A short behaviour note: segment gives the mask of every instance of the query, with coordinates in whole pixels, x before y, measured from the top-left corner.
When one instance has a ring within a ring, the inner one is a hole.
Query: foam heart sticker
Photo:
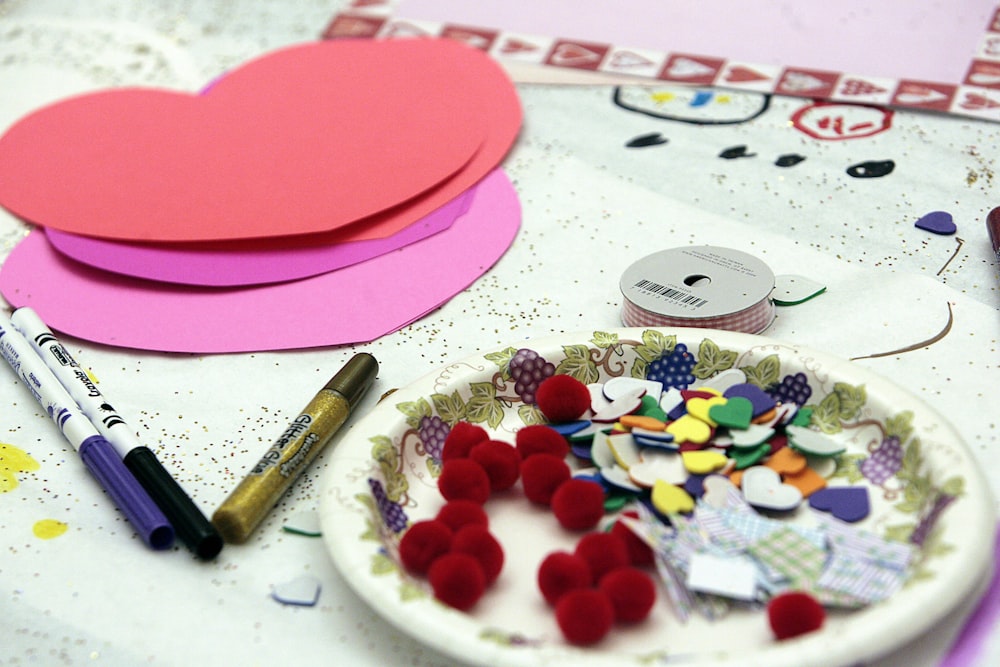
[[[840,520],[853,523],[861,520],[868,516],[870,509],[870,502],[867,488],[860,486],[850,486],[848,487],[830,487],[815,491],[809,498],[809,505],[815,509],[828,512]]]
[[[693,416],[685,414],[678,419],[672,422],[666,427],[666,431],[674,436],[674,441],[679,444],[682,443],[692,443],[699,444],[706,443],[711,437],[713,430],[707,423]]]
[[[691,398],[686,403],[687,413],[711,426],[718,426],[717,422],[710,417],[710,412],[713,407],[717,407],[726,403],[726,399],[720,396],[714,396],[708,399],[702,398]]]
[[[281,284],[241,288],[196,289],[135,279],[106,272],[69,260],[53,249],[39,229],[31,232],[9,255],[0,271],[0,291],[13,307],[31,305],[54,330],[98,343],[149,350],[203,353],[221,353],[304,348],[369,341],[405,326],[441,305],[489,269],[510,245],[520,224],[520,204],[509,180],[499,169],[484,180],[477,188],[470,210],[447,230],[384,256],[322,275]],[[310,316],[289,319],[289,313],[306,313]]]
[[[778,473],[771,469],[763,466],[755,466],[744,470],[741,480],[741,488],[747,502],[756,507],[766,509],[786,511],[798,507],[802,500],[802,494],[797,488],[783,483]]]
[[[957,227],[950,213],[943,211],[934,211],[924,215],[916,221],[915,227],[940,235],[950,235],[956,233]]]
[[[734,396],[709,407],[708,417],[717,424],[730,428],[745,429],[750,426],[753,415],[753,405],[748,399],[738,396]]]
[[[471,189],[418,221],[385,238],[335,243],[320,243],[299,247],[284,247],[278,244],[242,249],[221,244],[217,247],[188,244],[154,244],[116,241],[46,229],[46,236],[54,247],[67,256],[95,267],[130,276],[180,284],[216,286],[235,286],[273,283],[312,276],[355,264],[400,248],[446,229],[461,215],[467,211],[472,197]]]
[[[753,406],[753,413],[754,417],[760,416],[774,408],[776,404],[776,400],[762,389],[754,385],[747,383],[734,385],[725,390],[724,395],[727,399],[738,396],[745,398],[751,402]]]
[[[509,147],[521,120],[510,80],[486,54],[451,40],[330,40],[289,47],[264,55],[223,76],[202,95],[152,89],[117,89],[77,96],[37,110],[16,122],[0,140],[0,204],[26,220],[65,231],[107,238],[150,241],[240,239],[323,232],[381,213],[419,196],[451,189],[426,209],[379,231],[383,237],[440,206],[493,169]],[[463,174],[476,163],[477,173]]]
[[[695,507],[694,499],[683,488],[659,479],[654,485],[651,494],[651,502],[658,511],[666,515],[691,512]]]

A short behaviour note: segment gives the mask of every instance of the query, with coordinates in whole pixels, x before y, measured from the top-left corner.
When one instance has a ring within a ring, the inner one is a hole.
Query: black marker
[[[34,311],[27,307],[21,307],[12,314],[11,323],[29,342],[34,350],[71,396],[91,422],[120,455],[128,469],[171,523],[177,536],[201,559],[213,559],[223,547],[222,537],[216,529],[162,465],[153,452],[138,441],[135,435],[97,388],[94,383]]]

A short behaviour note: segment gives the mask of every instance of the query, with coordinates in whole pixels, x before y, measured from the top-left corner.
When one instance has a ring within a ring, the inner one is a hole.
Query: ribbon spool
[[[622,323],[629,327],[656,326],[674,326],[718,329],[755,334],[763,332],[775,318],[775,306],[770,296],[775,284],[775,277],[769,267],[756,257],[737,250],[710,246],[693,246],[664,250],[645,257],[632,264],[622,275],[620,286],[623,296]]]

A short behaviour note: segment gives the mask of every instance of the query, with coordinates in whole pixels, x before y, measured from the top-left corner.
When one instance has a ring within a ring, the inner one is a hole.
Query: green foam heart
[[[753,415],[753,404],[749,399],[738,396],[730,397],[725,403],[710,406],[708,413],[709,418],[720,425],[736,429],[747,429],[751,423]]]

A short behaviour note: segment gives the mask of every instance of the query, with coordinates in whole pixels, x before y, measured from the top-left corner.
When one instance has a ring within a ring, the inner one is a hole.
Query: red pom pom
[[[485,576],[479,563],[474,557],[463,553],[448,553],[437,558],[429,569],[428,578],[436,598],[446,604],[462,611],[467,611],[475,605],[485,592],[486,584]]]
[[[531,502],[544,505],[548,505],[558,487],[570,480],[571,474],[569,466],[562,458],[547,454],[536,454],[526,459],[521,463],[520,470],[522,485],[525,495]]]
[[[490,482],[491,491],[502,491],[510,488],[517,482],[519,475],[520,457],[515,448],[508,443],[497,440],[487,440],[475,445],[469,452],[469,458],[482,466],[488,475]]]
[[[466,458],[470,450],[477,444],[490,438],[487,431],[481,427],[464,421],[458,421],[450,430],[445,439],[442,449],[441,458],[443,462],[456,458]]]
[[[822,627],[825,620],[825,611],[821,604],[810,594],[800,591],[788,591],[777,595],[770,600],[767,606],[768,621],[774,634],[779,640],[791,638],[817,630]]]
[[[436,520],[424,520],[412,524],[403,534],[400,540],[399,547],[400,560],[406,569],[412,573],[419,575],[425,574],[435,559],[449,551],[453,534],[452,530],[443,522]]]
[[[489,519],[487,514],[480,503],[465,499],[457,499],[445,503],[438,512],[436,518],[450,527],[454,532],[464,526],[472,524],[489,527]]]
[[[479,563],[483,571],[487,585],[492,584],[500,574],[504,563],[504,552],[499,542],[490,532],[487,528],[477,525],[468,525],[457,531],[452,539],[451,548],[451,553],[464,553],[474,557]]]
[[[581,418],[589,410],[591,403],[590,391],[584,383],[569,375],[554,375],[541,382],[536,393],[536,403],[540,411],[550,422],[557,423],[570,422]]]
[[[564,594],[572,590],[590,588],[592,584],[592,577],[589,566],[585,560],[574,554],[563,551],[557,551],[551,553],[544,558],[539,567],[537,574],[537,583],[540,591],[547,602],[551,605],[555,605]]]
[[[457,458],[445,462],[438,480],[438,487],[441,494],[447,501],[462,499],[472,500],[481,504],[486,502],[490,494],[490,480],[485,470],[477,462],[464,458]]]
[[[611,532],[621,538],[625,544],[630,556],[630,560],[632,565],[641,567],[653,565],[655,560],[653,551],[649,545],[633,532],[633,530],[626,525],[619,519],[613,524]],[[638,518],[638,513],[634,511],[623,512],[623,516],[629,516],[633,518]]]
[[[543,424],[534,424],[519,429],[515,436],[515,443],[516,449],[522,459],[526,459],[533,455],[543,453],[552,455],[563,459],[569,454],[570,448],[565,438],[551,427]]]
[[[598,483],[581,479],[569,479],[560,485],[552,495],[550,504],[555,517],[564,528],[576,531],[589,530],[596,526],[604,514],[604,505],[605,497],[604,490]]]
[[[557,602],[555,612],[557,622],[566,640],[575,645],[588,645],[596,643],[605,637],[612,627],[614,620],[614,608],[606,594],[597,589],[576,589],[566,593]]]
[[[599,587],[609,598],[615,611],[615,617],[619,622],[634,623],[644,620],[650,612],[656,600],[656,584],[650,576],[641,570],[631,567],[621,567],[605,574],[599,582]]]
[[[630,565],[631,561],[625,543],[618,536],[611,533],[599,532],[585,534],[578,542],[574,553],[587,562],[591,572],[593,584],[597,584],[604,575],[616,569]]]

